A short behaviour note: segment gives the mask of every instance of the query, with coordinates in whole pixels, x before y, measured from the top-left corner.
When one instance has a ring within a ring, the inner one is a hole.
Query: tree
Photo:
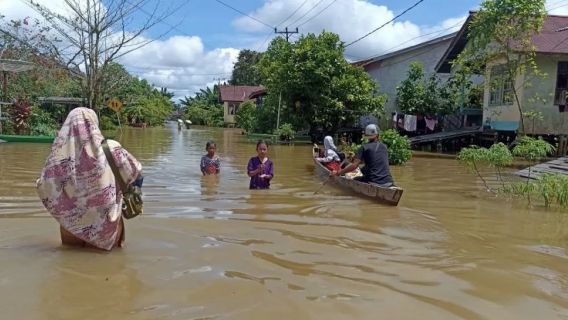
[[[522,100],[519,96],[519,88],[515,81],[519,75],[527,74],[530,70],[536,77],[541,75],[535,62],[535,51],[531,39],[534,34],[540,32],[546,16],[545,0],[485,0],[481,5],[480,9],[475,15],[469,28],[468,43],[465,49],[454,63],[465,72],[474,72],[482,69],[489,62],[499,59],[504,59],[504,78],[499,81],[510,81],[512,96],[507,99],[514,99],[520,114],[520,129],[526,133],[523,112]],[[527,81],[522,84],[527,86]]]
[[[237,125],[248,132],[252,132],[256,125],[256,120],[255,115],[257,111],[256,105],[251,101],[246,101],[240,105],[237,111],[235,118]]]
[[[191,120],[194,123],[209,126],[220,127],[224,125],[223,112],[223,106],[219,101],[219,87],[215,84],[213,88],[209,87],[202,89],[192,97],[186,97],[180,100],[180,103],[186,107],[186,118]]]
[[[413,62],[410,66],[407,76],[397,87],[396,104],[403,113],[409,114],[432,115],[439,114],[437,115],[449,114],[455,111],[458,105],[458,84],[453,77],[446,82],[441,82],[437,75],[432,73],[429,77],[425,77],[423,65],[419,62]]]
[[[162,13],[158,13],[159,2],[138,27],[134,26],[133,21],[141,21],[133,16],[146,5],[149,0],[116,0],[105,2],[98,0],[64,0],[64,7],[70,12],[70,16],[59,14],[33,0],[24,0],[44,17],[51,26],[62,37],[65,48],[59,48],[58,53],[60,58],[66,61],[66,65],[72,69],[83,70],[82,83],[83,92],[90,108],[96,108],[101,102],[103,74],[109,63],[130,52],[140,48],[152,41],[151,39],[144,39],[140,36],[172,13],[172,10],[167,10]]]
[[[263,130],[270,131],[275,128],[277,107],[281,97],[281,123],[288,122],[295,128],[322,128],[330,131],[334,131],[341,127],[351,126],[356,123],[359,117],[366,114],[382,114],[385,100],[385,95],[375,96],[376,90],[376,85],[362,68],[353,66],[343,58],[344,46],[337,35],[329,32],[323,32],[319,35],[310,34],[301,36],[297,42],[289,43],[281,37],[275,38],[263,55],[259,65],[264,84],[268,92],[262,109],[271,110],[273,122],[269,127]]]
[[[79,86],[65,66],[58,58],[57,49],[53,46],[54,40],[51,35],[50,28],[31,18],[6,21],[0,16],[0,57],[2,58],[26,61],[34,64],[35,68],[25,72],[7,74],[8,82],[8,97],[12,99],[24,98],[31,101],[40,96],[64,96],[77,97],[81,94]]]
[[[262,56],[262,53],[251,50],[245,49],[240,51],[238,57],[237,61],[234,66],[232,73],[232,77],[230,81],[230,85],[261,85],[261,75],[259,71],[258,64]]]

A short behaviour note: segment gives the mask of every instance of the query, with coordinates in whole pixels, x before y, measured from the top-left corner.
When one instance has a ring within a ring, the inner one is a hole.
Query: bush
[[[295,132],[291,124],[287,123],[285,123],[280,126],[280,128],[274,131],[274,134],[278,136],[280,140],[285,141],[289,141],[295,138]]]
[[[51,114],[38,106],[31,106],[31,113],[28,122],[30,129],[30,135],[37,135],[54,136],[57,134],[59,127],[56,121],[52,118]]]
[[[388,150],[389,162],[390,165],[400,165],[405,163],[410,160],[411,156],[412,156],[410,140],[406,137],[399,134],[394,130],[390,129],[381,133],[380,137],[380,141],[385,144]],[[353,143],[351,144],[343,145],[340,147],[341,151],[345,153],[348,157],[353,156],[356,152],[362,145]],[[367,143],[366,138],[362,138],[362,143]]]
[[[389,163],[393,165],[398,165],[403,164],[410,160],[412,155],[411,150],[411,145],[410,140],[406,137],[401,135],[394,130],[390,129],[383,132],[380,136],[380,140],[387,146],[388,150],[389,159]]]
[[[236,114],[235,119],[238,126],[248,132],[252,132],[256,124],[256,117],[255,117],[257,110],[256,105],[251,101],[246,101],[240,105]]]
[[[114,119],[111,117],[104,115],[102,115],[100,119],[100,126],[99,126],[101,130],[113,130],[117,128],[118,126],[119,125],[115,124]]]

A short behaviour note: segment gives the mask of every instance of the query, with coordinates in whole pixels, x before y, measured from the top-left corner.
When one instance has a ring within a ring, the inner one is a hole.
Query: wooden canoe
[[[52,143],[56,137],[52,136],[40,136],[18,135],[4,135],[0,134],[0,140],[2,140],[6,142],[18,142],[39,143]]]
[[[396,187],[381,187],[375,184],[364,183],[342,176],[339,176],[331,178],[330,182],[333,182],[340,187],[371,198],[379,202],[393,206],[397,206],[400,199],[403,193],[403,189]],[[329,178],[330,170],[326,168],[323,164],[315,160],[315,149],[312,155],[314,159],[315,169],[316,173],[323,181],[327,181]]]

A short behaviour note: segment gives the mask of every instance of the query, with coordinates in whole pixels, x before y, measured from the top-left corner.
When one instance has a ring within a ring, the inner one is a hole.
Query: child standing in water
[[[208,141],[206,144],[206,148],[207,154],[202,156],[200,166],[203,175],[219,174],[220,170],[220,161],[216,154],[216,144],[212,141]]]
[[[258,156],[253,157],[249,160],[247,168],[247,172],[249,177],[251,178],[249,188],[252,189],[269,189],[270,181],[273,177],[273,165],[272,161],[268,158],[267,154],[268,150],[267,143],[263,140],[259,140],[257,144],[256,149]]]

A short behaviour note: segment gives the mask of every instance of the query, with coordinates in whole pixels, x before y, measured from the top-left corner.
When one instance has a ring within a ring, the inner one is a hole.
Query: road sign
[[[119,112],[122,107],[122,103],[117,99],[113,98],[114,99],[109,100],[107,105],[108,105],[109,108],[116,112]]]

